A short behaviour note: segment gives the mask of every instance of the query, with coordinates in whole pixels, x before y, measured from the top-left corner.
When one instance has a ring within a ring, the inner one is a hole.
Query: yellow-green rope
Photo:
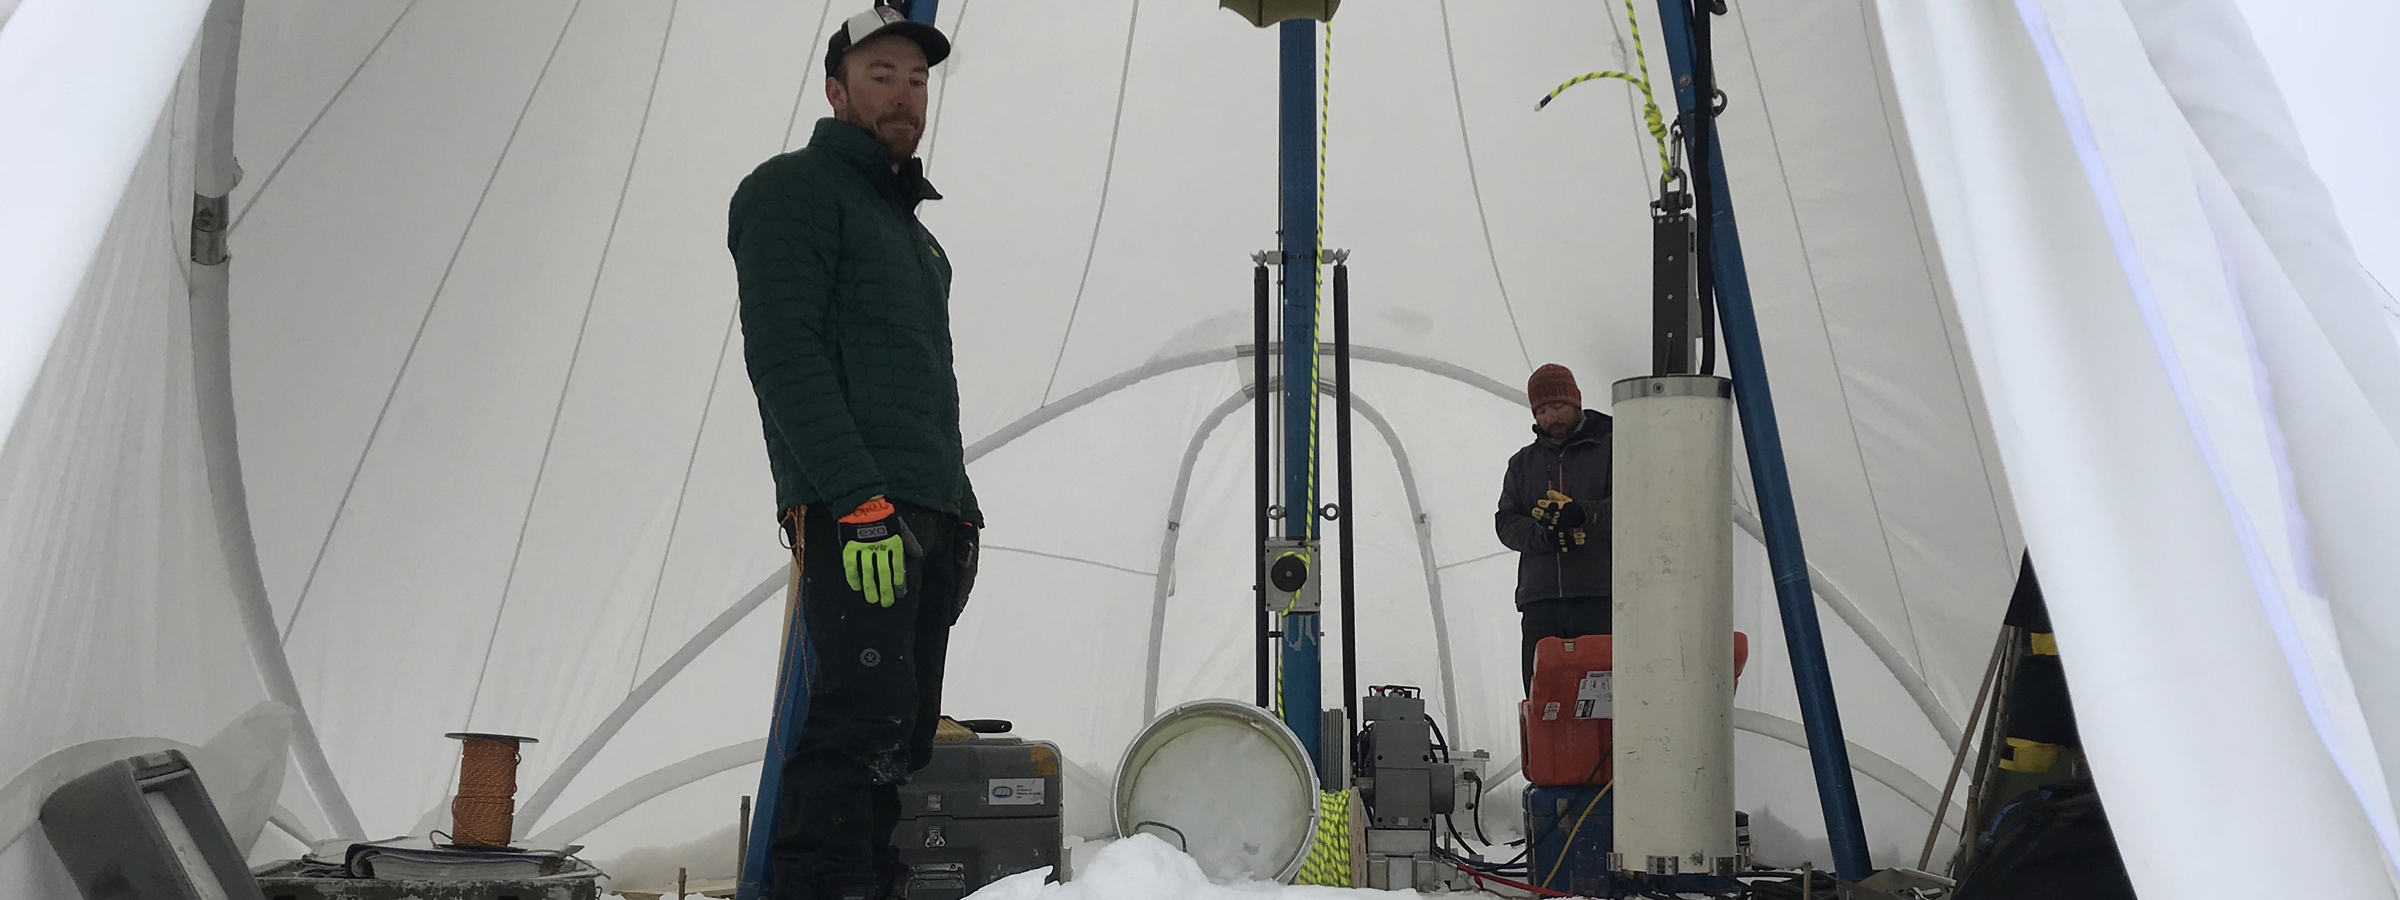
[[[1645,127],[1654,139],[1663,177],[1671,177],[1673,169],[1666,142],[1668,133],[1662,114],[1656,103],[1650,83],[1636,15],[1631,0],[1626,0],[1625,7],[1636,56],[1638,75],[1615,71],[1597,71],[1578,76],[1561,84],[1537,103],[1537,111],[1544,108],[1569,88],[1590,81],[1613,78],[1625,81],[1639,89],[1643,97]]]
[[[1316,238],[1314,243],[1320,258],[1309,260],[1316,289],[1313,296],[1312,346],[1307,349],[1311,375],[1309,435],[1309,485],[1317,484],[1319,391],[1313,389],[1322,379],[1318,369],[1323,326],[1324,286],[1323,268],[1320,263],[1324,252],[1326,165],[1329,144],[1332,31],[1330,20],[1319,23],[1323,33],[1323,50],[1320,71],[1321,92],[1320,96],[1319,151],[1317,162],[1316,219]],[[1307,526],[1305,536],[1312,541],[1318,536],[1319,517],[1315,508],[1305,510]]]
[[[1350,819],[1351,791],[1322,791],[1320,799],[1320,813],[1316,835],[1308,855],[1304,860],[1297,880],[1297,884],[1348,888],[1354,886],[1353,877]]]

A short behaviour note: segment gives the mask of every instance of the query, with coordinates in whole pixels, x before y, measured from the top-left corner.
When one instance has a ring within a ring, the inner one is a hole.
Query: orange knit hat
[[[1537,410],[1548,402],[1563,400],[1575,404],[1580,410],[1582,403],[1580,391],[1570,370],[1554,363],[1544,365],[1535,370],[1529,379],[1527,390],[1530,407]]]

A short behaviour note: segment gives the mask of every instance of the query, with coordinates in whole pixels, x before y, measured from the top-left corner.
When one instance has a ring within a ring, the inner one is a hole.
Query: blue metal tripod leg
[[[787,618],[775,705],[742,871],[739,875],[737,900],[764,900],[772,895],[773,873],[771,854],[780,802],[783,765],[795,744],[809,707],[808,676],[814,669],[814,661],[796,592],[787,598]]]

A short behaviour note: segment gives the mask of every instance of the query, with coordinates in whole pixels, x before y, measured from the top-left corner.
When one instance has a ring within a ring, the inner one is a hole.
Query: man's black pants
[[[905,562],[906,589],[890,607],[874,606],[847,584],[834,514],[812,505],[804,516],[800,603],[817,668],[809,686],[809,708],[791,755],[785,759],[772,857],[776,900],[842,900],[878,897],[905,873],[890,839],[899,817],[898,785],[929,762],[939,710],[948,634],[960,606],[959,519],[903,504],[895,504],[918,546]]]
[[[1545,598],[1526,602],[1520,608],[1522,619],[1521,669],[1525,689],[1529,694],[1536,647],[1544,637],[1574,638],[1589,635],[1610,634],[1612,627],[1611,599],[1607,597]]]

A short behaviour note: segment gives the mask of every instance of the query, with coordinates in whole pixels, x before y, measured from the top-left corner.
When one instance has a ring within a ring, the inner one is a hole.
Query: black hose
[[[1182,846],[1178,848],[1188,854],[1188,837],[1179,829],[1161,822],[1151,821],[1142,821],[1135,824],[1133,830],[1137,832],[1142,828],[1153,826],[1166,830],[1175,834]]]

